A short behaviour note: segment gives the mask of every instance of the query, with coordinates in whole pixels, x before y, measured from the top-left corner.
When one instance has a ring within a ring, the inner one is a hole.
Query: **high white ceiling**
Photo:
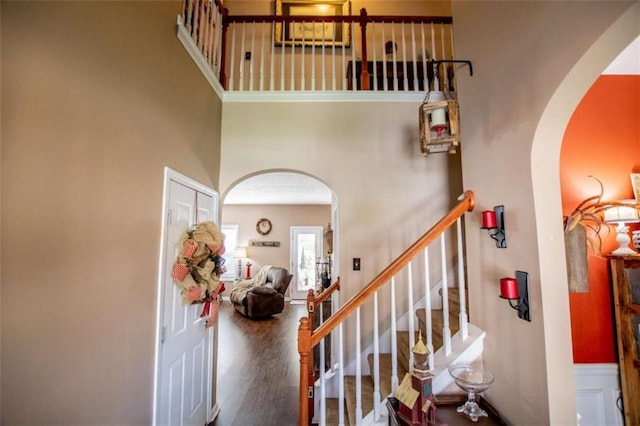
[[[298,204],[321,205],[331,204],[331,190],[322,182],[312,177],[303,174],[290,172],[272,172],[251,177],[241,182],[230,191],[224,201],[225,204],[253,205],[258,204],[294,205]],[[640,75],[640,37],[638,37],[607,67],[603,73],[609,75],[613,74]]]
[[[312,177],[300,173],[288,172],[272,172],[251,177],[241,182],[231,190],[225,198],[224,204],[240,204],[247,205],[256,204],[315,205],[320,204],[324,205],[331,204],[332,196],[331,190],[322,182]]]

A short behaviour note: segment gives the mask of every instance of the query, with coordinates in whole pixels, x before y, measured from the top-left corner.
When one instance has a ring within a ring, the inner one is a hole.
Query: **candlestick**
[[[518,299],[519,297],[518,284],[516,278],[500,278],[500,291],[501,289],[500,297],[507,299]]]

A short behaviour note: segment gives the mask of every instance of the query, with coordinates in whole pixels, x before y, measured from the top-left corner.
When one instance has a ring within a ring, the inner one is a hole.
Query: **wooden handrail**
[[[331,296],[331,294],[337,290],[340,290],[340,278],[339,276],[333,284],[332,284],[321,293],[318,297],[313,300],[317,304],[321,303],[329,297]]]
[[[361,22],[361,15],[332,16],[290,15],[285,16],[281,15],[229,15],[224,18],[230,23],[240,23],[269,22],[281,23],[300,22],[331,22],[342,23]],[[423,16],[371,15],[365,15],[367,22],[371,22],[398,23],[402,22],[407,23],[423,23],[446,24],[452,24],[452,17],[448,16]]]
[[[316,345],[360,306],[380,288],[384,285],[403,268],[417,255],[430,244],[460,217],[466,212],[472,211],[474,207],[474,195],[472,191],[465,191],[462,200],[448,213],[412,245],[398,257],[366,286],[349,300],[334,314],[317,329],[311,333],[310,346],[309,350]]]

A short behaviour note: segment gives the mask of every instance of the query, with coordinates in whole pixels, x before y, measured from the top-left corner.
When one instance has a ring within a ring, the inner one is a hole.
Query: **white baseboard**
[[[574,364],[574,374],[576,394],[576,406],[579,426],[624,426],[623,416],[618,407],[620,395],[619,375],[618,364]]]

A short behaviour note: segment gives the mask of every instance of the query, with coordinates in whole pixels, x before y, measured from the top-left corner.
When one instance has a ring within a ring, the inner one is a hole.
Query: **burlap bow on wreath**
[[[172,277],[181,290],[181,297],[185,305],[204,304],[200,318],[208,317],[206,324],[207,328],[213,326],[217,321],[219,306],[219,294],[225,290],[224,283],[220,281],[220,275],[226,271],[222,256],[225,252],[223,236],[217,226],[212,222],[203,222],[184,232],[178,243],[178,255],[173,266]]]

